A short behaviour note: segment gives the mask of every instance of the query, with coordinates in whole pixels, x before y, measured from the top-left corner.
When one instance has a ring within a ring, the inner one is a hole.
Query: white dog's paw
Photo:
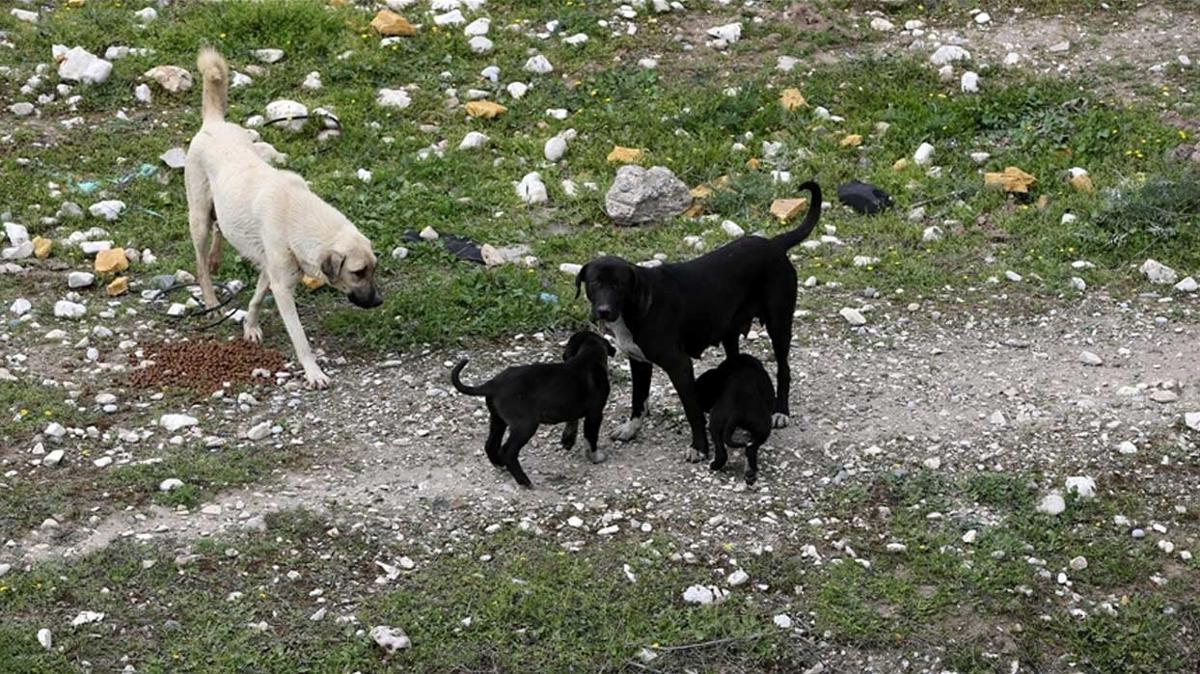
[[[789,424],[789,416],[781,413],[774,413],[772,416],[772,427],[778,429],[787,427]]]
[[[307,384],[310,389],[327,389],[330,383],[330,378],[326,375],[318,368],[315,368],[311,371],[306,371],[306,380]]]
[[[690,463],[697,463],[703,461],[705,457],[699,451],[694,448],[689,448],[685,454],[686,460]]]
[[[252,325],[246,322],[243,326],[244,340],[251,343],[261,343],[263,335],[261,327],[258,324]]]
[[[638,417],[630,419],[615,429],[611,434],[611,438],[618,441],[625,442],[632,440],[637,436],[643,423],[642,418]]]
[[[594,452],[588,451],[585,453],[588,460],[594,464],[604,463],[608,457],[604,451],[599,449]]]

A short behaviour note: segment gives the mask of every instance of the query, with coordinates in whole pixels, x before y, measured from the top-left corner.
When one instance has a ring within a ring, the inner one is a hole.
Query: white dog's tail
[[[205,47],[200,50],[197,60],[197,66],[203,82],[202,115],[203,122],[223,120],[227,106],[228,78],[228,67],[226,62],[216,50],[210,47]]]

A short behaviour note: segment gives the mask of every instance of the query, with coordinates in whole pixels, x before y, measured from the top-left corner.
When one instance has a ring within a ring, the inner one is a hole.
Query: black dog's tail
[[[806,239],[811,233],[819,220],[822,209],[822,194],[819,186],[814,180],[800,184],[799,189],[810,192],[811,198],[805,218],[796,229],[774,237],[772,241],[780,245],[785,249],[789,249]]]
[[[463,358],[453,368],[450,375],[451,382],[458,391],[464,394],[474,396],[484,396],[488,395],[486,384],[476,387],[467,386],[460,380],[460,373],[468,363],[468,359]]]

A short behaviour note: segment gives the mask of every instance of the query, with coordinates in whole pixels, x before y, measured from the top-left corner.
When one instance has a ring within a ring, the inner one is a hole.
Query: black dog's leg
[[[708,454],[708,444],[706,432],[706,425],[704,413],[700,405],[696,389],[693,368],[691,359],[684,355],[681,359],[671,364],[666,369],[681,400],[688,421],[692,431],[692,445],[686,456],[687,460],[694,463],[703,460]]]
[[[789,422],[790,367],[788,362],[789,356],[792,326],[792,318],[790,313],[786,313],[769,323],[767,329],[771,340],[777,368],[777,389],[775,403],[775,412],[772,416],[772,425],[776,428],[786,427]],[[793,300],[790,306],[795,306]]]
[[[714,459],[710,465],[710,469],[714,471],[719,471],[726,465],[727,459],[727,450],[724,441],[724,427],[719,427],[713,426],[710,429],[714,452]]]
[[[489,400],[488,405],[490,420],[490,425],[489,434],[485,444],[485,451],[490,462],[496,466],[504,466],[501,454],[501,444],[507,425],[497,412]]]
[[[588,445],[587,458],[593,463],[600,463],[605,461],[607,457],[598,447],[599,432],[602,424],[603,414],[603,409],[602,407],[589,413],[584,422],[584,433],[585,439]]]
[[[578,426],[578,419],[566,422],[564,426],[561,442],[564,449],[570,450],[575,444],[577,438]]]
[[[520,465],[518,456],[520,451],[534,435],[537,429],[536,424],[511,427],[510,433],[502,448],[504,465],[520,485],[531,489],[532,484]]]
[[[745,451],[746,455],[746,460],[745,481],[747,485],[753,485],[757,479],[758,467],[758,451],[762,443],[762,441],[756,439],[747,446]]]
[[[722,340],[722,344],[727,358],[731,358],[739,354],[739,347],[740,335],[736,332],[732,332],[724,337]]]
[[[649,393],[653,366],[649,363],[630,358],[632,386],[632,407],[630,419],[612,432],[612,439],[624,442],[634,439],[637,435],[642,425]]]

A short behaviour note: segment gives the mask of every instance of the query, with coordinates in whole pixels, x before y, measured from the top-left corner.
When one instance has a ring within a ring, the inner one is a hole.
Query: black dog
[[[584,434],[589,446],[587,457],[596,464],[606,459],[597,449],[598,435],[610,389],[607,370],[608,357],[615,354],[615,349],[599,334],[580,331],[571,337],[565,349],[563,363],[541,363],[507,368],[487,383],[473,387],[462,384],[460,374],[468,361],[463,359],[452,368],[451,381],[457,390],[467,395],[485,397],[490,416],[490,432],[484,448],[493,465],[506,467],[520,485],[532,487],[518,460],[519,451],[532,438],[540,424],[566,423],[562,438],[562,445],[569,450],[575,444],[579,418],[584,418]],[[508,438],[501,444],[506,428],[509,432]]]
[[[727,460],[726,445],[737,447],[744,446],[747,464],[744,476],[747,485],[753,485],[757,477],[759,448],[768,439],[772,426],[772,412],[774,408],[774,395],[768,374],[760,361],[749,354],[737,354],[728,358],[716,368],[707,371],[697,378],[696,385],[700,406],[709,415],[708,426],[714,448],[715,456],[710,468],[715,471],[723,468]],[[749,437],[744,442],[737,431],[744,431]]]
[[[797,274],[786,252],[806,238],[818,223],[822,204],[821,190],[814,181],[799,186],[812,194],[805,220],[795,229],[770,239],[746,236],[692,261],[646,269],[608,255],[587,263],[576,277],[577,297],[581,286],[586,286],[593,320],[606,324],[616,339],[618,347],[630,356],[633,391],[631,419],[612,434],[616,440],[631,440],[639,431],[648,397],[653,363],[666,370],[680,398],[692,431],[692,446],[686,457],[693,462],[708,454],[704,417],[696,395],[692,359],[700,357],[707,347],[722,344],[728,357],[738,353],[738,343],[756,317],[762,322],[771,340],[777,366],[777,391],[773,424],[779,428],[787,425],[790,372],[788,363],[793,315],[797,296]]]

